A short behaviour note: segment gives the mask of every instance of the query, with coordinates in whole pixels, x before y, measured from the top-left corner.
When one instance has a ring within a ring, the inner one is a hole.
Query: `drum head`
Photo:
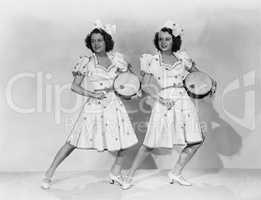
[[[194,98],[202,98],[206,96],[210,93],[212,86],[212,80],[209,75],[203,72],[199,72],[193,72],[187,75],[184,81],[184,84],[185,88],[190,96]]]
[[[139,91],[140,87],[140,82],[138,77],[134,74],[130,72],[123,72],[118,75],[114,81],[114,89],[117,94],[124,97],[128,98],[134,95]]]

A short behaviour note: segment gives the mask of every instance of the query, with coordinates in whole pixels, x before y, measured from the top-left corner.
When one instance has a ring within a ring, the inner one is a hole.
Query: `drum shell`
[[[190,91],[185,85],[184,83],[184,87],[190,97],[197,99],[201,99],[209,95],[211,91],[211,90],[204,94],[196,94]]]
[[[139,81],[138,89],[136,93],[134,93],[131,95],[124,95],[119,93],[115,87],[115,82],[120,75],[119,73],[115,78],[114,80],[113,87],[115,94],[120,97],[124,99],[129,100],[131,99],[131,97],[135,96],[137,93],[141,88],[141,82]],[[124,73],[128,73],[132,74],[136,76],[134,73],[130,72],[122,72]]]
[[[195,93],[190,90],[189,89],[187,86],[186,82],[186,78],[183,80],[183,84],[185,89],[190,97],[197,99],[201,99],[207,96],[211,93],[211,89],[209,89],[206,93],[202,94],[197,94]],[[211,78],[211,77],[205,73],[203,72],[199,72],[202,73],[208,76],[209,78],[210,80]],[[213,81],[211,81],[211,87],[209,88],[213,87]],[[197,73],[196,71],[195,73]]]

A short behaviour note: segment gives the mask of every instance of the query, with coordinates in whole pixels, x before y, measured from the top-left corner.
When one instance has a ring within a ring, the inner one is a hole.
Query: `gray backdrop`
[[[196,62],[199,68],[211,74],[218,81],[218,88],[215,99],[206,99],[196,102],[200,109],[201,122],[205,128],[207,137],[205,143],[188,167],[203,168],[261,168],[261,158],[258,154],[261,138],[261,120],[260,107],[257,103],[260,99],[260,56],[261,32],[260,3],[256,1],[221,0],[217,1],[198,0],[193,2],[187,0],[179,1],[171,0],[149,1],[134,0],[124,1],[117,0],[105,1],[58,1],[10,1],[3,3],[0,9],[2,17],[0,22],[1,68],[0,78],[1,84],[1,102],[0,163],[0,171],[12,171],[43,170],[47,168],[59,147],[64,143],[79,109],[80,99],[68,89],[72,80],[71,69],[80,55],[87,55],[91,53],[84,47],[84,38],[92,26],[91,22],[99,18],[105,23],[117,24],[117,32],[114,36],[116,44],[115,50],[119,51],[124,54],[127,60],[139,71],[139,57],[144,53],[155,53],[152,42],[154,34],[165,21],[170,19],[184,26],[183,47]],[[79,150],[74,152],[61,166],[60,170],[83,170],[108,169],[112,160],[112,154],[99,152]],[[142,99],[124,102],[128,110],[141,144],[144,137],[149,116],[150,107]],[[143,163],[143,168],[169,168],[176,159],[178,149],[172,152],[157,151]],[[130,150],[125,168],[130,165],[138,146]]]

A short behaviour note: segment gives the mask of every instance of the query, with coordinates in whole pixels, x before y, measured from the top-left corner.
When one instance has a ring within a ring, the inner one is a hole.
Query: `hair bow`
[[[180,26],[182,25],[177,24],[170,20],[168,20],[161,28],[161,29],[165,27],[168,28],[170,28],[172,30],[172,34],[176,37],[181,35],[184,31],[184,29]]]
[[[94,28],[102,29],[106,32],[111,35],[116,33],[116,25],[113,25],[109,24],[103,25],[101,21],[100,20],[96,20],[94,23]]]

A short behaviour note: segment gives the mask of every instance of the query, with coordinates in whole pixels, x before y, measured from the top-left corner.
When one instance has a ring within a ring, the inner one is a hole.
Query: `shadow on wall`
[[[199,116],[203,133],[206,137],[204,143],[188,165],[188,167],[204,169],[214,169],[219,170],[225,168],[219,155],[230,157],[237,154],[240,150],[242,146],[242,139],[240,135],[235,131],[231,125],[222,119],[214,108],[213,103],[211,98],[207,98],[199,100],[194,100],[194,102],[197,106],[199,110]],[[136,132],[139,141],[138,144],[129,151],[124,167],[128,169],[131,165],[139,148],[142,144],[145,136],[147,127],[147,123],[149,120],[151,110],[150,106],[145,103],[145,97],[141,99],[129,101],[124,101],[126,107],[129,112],[130,117]],[[160,167],[162,163],[158,163],[154,160],[152,155],[149,155],[141,165],[139,168],[144,169],[154,169]],[[158,156],[171,155],[173,150],[159,149],[155,149],[153,152],[154,155]],[[165,162],[165,159],[164,159],[159,162]],[[166,163],[170,161],[166,159]],[[177,151],[180,152],[180,149]],[[169,163],[166,165],[169,166]]]
[[[195,102],[197,105],[199,112],[199,116],[202,130],[206,138],[205,139],[204,143],[199,150],[196,155],[193,159],[190,165],[194,166],[198,168],[214,168],[218,170],[224,168],[220,155],[230,157],[238,153],[242,147],[242,139],[240,135],[235,131],[231,125],[221,118],[215,109],[214,110],[212,99],[207,98],[202,100],[196,100]]]
[[[215,13],[207,20],[200,36],[195,44],[195,52],[200,55],[198,60],[204,65],[209,66],[207,70],[210,74],[215,74],[217,80],[220,84],[219,88],[223,88],[233,80],[240,80],[241,84],[239,88],[233,94],[237,93],[240,99],[229,98],[225,103],[228,108],[234,112],[239,114],[243,110],[245,94],[248,90],[258,91],[260,83],[250,80],[255,83],[251,86],[245,86],[244,81],[240,79],[248,72],[253,70],[256,76],[258,75],[256,66],[260,66],[260,44],[260,40],[258,28],[260,27],[260,20],[256,20],[261,16],[256,11],[250,12],[239,10],[231,10],[231,12]],[[224,167],[220,156],[224,156],[231,157],[239,152],[242,147],[242,140],[241,136],[247,136],[250,131],[239,125],[240,135],[234,130],[232,126],[222,119],[213,107],[213,103],[209,98],[195,102],[198,104],[200,119],[206,131],[206,141],[195,156],[189,166],[204,168],[215,168],[220,169]],[[259,113],[261,109],[257,106],[255,112]],[[255,91],[255,97],[260,98],[258,93]],[[250,21],[255,23],[248,23]]]

